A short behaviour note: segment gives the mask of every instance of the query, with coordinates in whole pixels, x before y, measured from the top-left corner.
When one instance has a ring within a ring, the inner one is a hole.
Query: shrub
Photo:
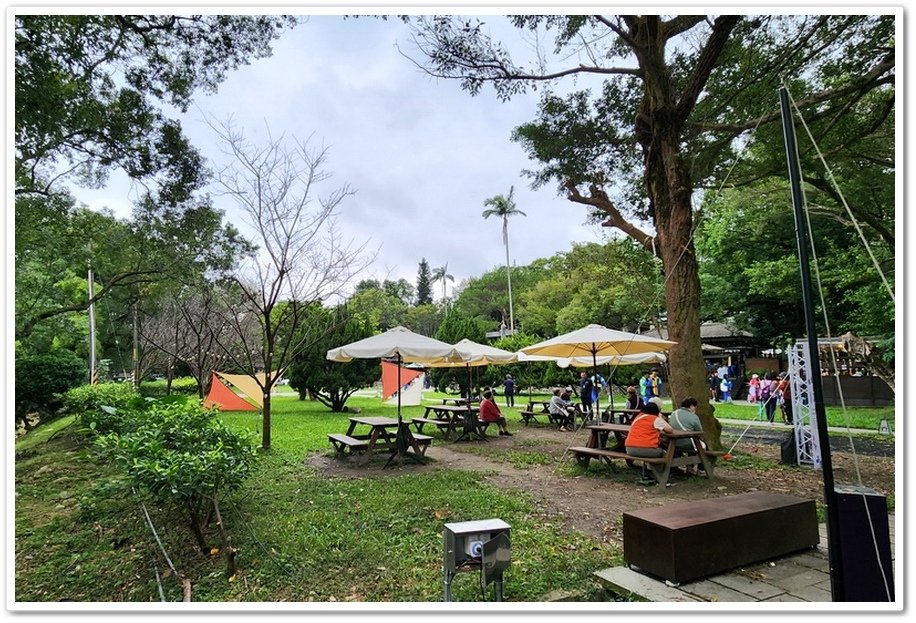
[[[62,394],[71,388],[85,381],[87,370],[85,362],[71,352],[61,350],[43,354],[17,357],[15,373],[15,411],[16,423],[29,427],[28,414],[38,412],[44,420],[56,415],[62,405]]]
[[[180,377],[172,380],[171,390],[171,394],[178,394],[188,396],[198,396],[198,385],[196,381],[193,377]],[[144,396],[157,398],[167,396],[167,381],[163,380],[157,380],[142,382],[140,388],[140,393]]]
[[[69,412],[76,414],[77,420],[82,427],[102,434],[121,430],[124,418],[131,409],[143,409],[144,401],[134,390],[129,382],[111,383],[85,385],[71,389],[65,395],[63,401],[65,409]]]
[[[201,552],[209,552],[203,533],[211,513],[215,514],[227,561],[229,575],[234,575],[234,552],[220,517],[219,498],[239,487],[250,472],[256,454],[250,435],[244,436],[225,427],[215,416],[216,412],[204,409],[196,403],[168,404],[152,401],[143,413],[127,409],[121,432],[111,432],[98,438],[95,444],[102,454],[123,467],[132,485],[138,490],[150,494],[159,505],[181,518],[178,522],[190,526]]]

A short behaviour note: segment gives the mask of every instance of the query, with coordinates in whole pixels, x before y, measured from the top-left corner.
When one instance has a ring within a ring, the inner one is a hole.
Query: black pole
[[[401,415],[401,362],[402,361],[400,351],[397,354],[397,370],[398,392],[398,397],[397,410],[399,426],[400,426],[402,420]]]
[[[598,382],[596,354],[597,348],[593,342],[592,346],[593,368],[593,390]],[[596,422],[600,423],[601,414],[600,409],[600,388],[596,394],[595,409],[596,409],[595,420]]]
[[[792,196],[799,259],[809,355],[808,359],[812,378],[807,379],[812,388],[822,466],[824,493],[827,515],[828,559],[830,570],[832,599],[836,602],[846,602],[843,582],[840,534],[837,500],[834,482],[828,429],[823,400],[813,296],[808,255],[808,241],[806,221],[804,217],[800,170],[798,161],[794,127],[787,90],[783,86],[779,91],[785,145]]]

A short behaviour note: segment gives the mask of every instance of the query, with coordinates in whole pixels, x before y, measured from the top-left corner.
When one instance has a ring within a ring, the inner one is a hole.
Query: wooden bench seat
[[[655,478],[661,487],[666,486],[672,467],[696,465],[698,460],[696,455],[683,455],[670,457],[635,457],[624,452],[601,448],[580,447],[570,447],[569,451],[573,453],[580,464],[586,469],[589,465],[591,458],[598,458],[609,464],[616,459],[625,461],[630,467],[637,461],[641,462],[651,469]],[[710,461],[710,468],[706,474],[707,479],[712,477],[712,465]]]
[[[327,435],[334,447],[338,456],[344,456],[349,449],[351,454],[356,451],[364,451],[368,446],[368,439],[359,439],[343,434],[332,433]]]
[[[421,433],[424,425],[429,424],[435,426],[441,430],[445,429],[445,434],[447,437],[452,425],[450,421],[441,419],[418,417],[411,418],[417,432],[417,433]]]
[[[548,415],[544,412],[537,412],[529,410],[521,410],[520,414],[522,421],[527,426],[531,421],[538,422],[537,416],[542,415]]]

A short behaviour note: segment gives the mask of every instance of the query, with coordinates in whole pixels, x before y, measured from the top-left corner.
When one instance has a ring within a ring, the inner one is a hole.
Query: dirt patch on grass
[[[823,501],[822,471],[807,467],[794,467],[779,464],[780,448],[778,444],[738,443],[733,461],[719,461],[711,479],[700,476],[672,475],[669,487],[639,485],[640,469],[629,469],[622,461],[611,466],[592,462],[588,471],[578,467],[567,447],[586,444],[587,432],[563,433],[548,427],[522,426],[510,437],[489,437],[489,442],[476,441],[455,443],[436,437],[429,448],[425,466],[409,462],[384,468],[387,455],[376,456],[364,467],[351,459],[337,460],[329,452],[310,456],[308,464],[328,475],[351,478],[382,478],[406,472],[414,473],[442,469],[460,469],[480,472],[482,480],[502,489],[523,491],[531,496],[539,512],[562,518],[567,526],[591,534],[607,543],[622,544],[622,512],[681,501],[740,494],[758,490],[782,493]],[[834,479],[837,484],[858,483],[857,472],[861,473],[862,483],[885,495],[894,495],[894,457],[854,455],[846,452],[832,452]]]

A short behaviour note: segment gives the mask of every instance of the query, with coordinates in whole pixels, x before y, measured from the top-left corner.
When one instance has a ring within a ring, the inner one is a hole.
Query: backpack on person
[[[771,390],[773,381],[769,380],[764,380],[761,384],[761,388],[760,399],[765,402],[770,399],[771,395]]]

